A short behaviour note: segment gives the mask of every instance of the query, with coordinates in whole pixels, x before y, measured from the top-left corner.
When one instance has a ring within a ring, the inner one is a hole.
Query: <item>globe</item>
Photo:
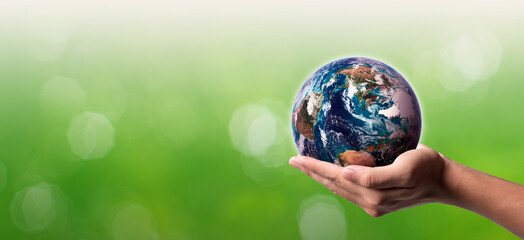
[[[295,144],[300,154],[343,166],[351,165],[382,166],[390,164],[402,153],[408,150],[416,148],[421,134],[421,116],[419,104],[412,88],[399,72],[379,61],[361,57],[352,57],[338,60],[331,62],[317,70],[305,82],[299,91],[294,103],[292,115],[292,128]]]

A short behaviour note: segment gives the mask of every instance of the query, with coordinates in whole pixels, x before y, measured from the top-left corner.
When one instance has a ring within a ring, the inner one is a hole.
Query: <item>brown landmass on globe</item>
[[[293,124],[297,131],[302,135],[311,141],[314,141],[314,126],[318,119],[318,114],[322,105],[321,104],[323,98],[322,93],[316,93],[312,91],[305,97],[298,108],[293,112],[292,119]],[[312,106],[312,112],[311,116],[308,112],[309,101],[315,101]]]
[[[377,146],[372,145],[368,145],[366,148],[366,151],[369,152],[380,151],[378,152],[382,151],[383,148],[387,148],[388,146],[384,144],[380,143],[378,144],[377,145]]]
[[[368,91],[373,89],[378,86],[378,85],[375,79],[375,71],[371,67],[360,65],[362,66],[357,66],[341,70],[337,73],[341,74],[345,74],[346,76],[354,81],[355,86],[358,86],[360,84],[365,84],[366,86],[365,88],[369,90],[359,91],[355,94],[358,98],[365,102],[365,106],[363,106],[363,111],[366,106],[370,106],[378,100],[378,96]],[[350,83],[348,82],[345,84],[347,85]]]
[[[375,157],[374,157],[369,153],[365,151],[346,150],[345,152],[339,154],[338,157],[339,162],[343,165],[360,165],[364,166],[375,167],[376,166],[375,161]]]
[[[368,66],[367,66],[362,65],[358,66],[341,70],[338,73],[347,75],[349,78],[349,76],[353,76],[355,78],[365,79],[374,80],[374,72],[372,68]]]
[[[364,102],[365,102],[365,106],[362,106],[364,111],[366,106],[369,107],[377,101],[383,102],[386,100],[380,100],[378,96],[372,93],[373,90],[378,87],[385,93],[392,84],[389,78],[384,74],[380,73],[376,71],[372,68],[364,65],[360,65],[340,70],[335,74],[345,74],[349,78],[350,78],[354,81],[354,85],[357,86],[361,84],[365,84],[365,90],[358,91],[355,95]],[[345,87],[349,87],[349,81],[346,81]],[[376,78],[377,76],[383,81],[378,82]]]

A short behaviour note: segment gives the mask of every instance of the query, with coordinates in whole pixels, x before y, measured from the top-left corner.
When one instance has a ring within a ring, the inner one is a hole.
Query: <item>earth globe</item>
[[[353,57],[338,60],[331,62],[317,70],[305,82],[299,91],[294,103],[292,114],[292,128],[295,144],[300,154],[343,166],[351,165],[382,166],[390,164],[402,153],[408,150],[416,148],[421,134],[421,116],[419,104],[412,88],[400,73],[384,63],[372,59],[360,57]]]

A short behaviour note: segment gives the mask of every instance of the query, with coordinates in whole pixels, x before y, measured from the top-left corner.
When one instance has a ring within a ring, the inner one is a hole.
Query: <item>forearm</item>
[[[453,161],[443,156],[446,162],[442,178],[442,184],[445,188],[446,196],[442,196],[438,201],[448,204],[457,206],[477,213],[495,222],[520,237],[524,237],[524,186],[498,178],[463,165]]]

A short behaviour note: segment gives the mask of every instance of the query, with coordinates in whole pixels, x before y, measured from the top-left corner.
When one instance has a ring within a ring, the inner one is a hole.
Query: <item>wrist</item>
[[[445,204],[459,206],[461,205],[460,201],[461,183],[465,176],[466,172],[466,167],[452,160],[441,154],[440,155],[444,163],[440,181],[440,188],[441,190],[436,199],[436,202],[444,203]]]

